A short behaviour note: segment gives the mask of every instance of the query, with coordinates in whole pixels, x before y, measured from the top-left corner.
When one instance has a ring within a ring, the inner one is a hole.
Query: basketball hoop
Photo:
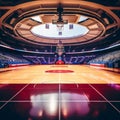
[[[63,28],[64,28],[64,24],[62,23],[58,23],[56,24],[58,31],[58,32],[62,32]]]

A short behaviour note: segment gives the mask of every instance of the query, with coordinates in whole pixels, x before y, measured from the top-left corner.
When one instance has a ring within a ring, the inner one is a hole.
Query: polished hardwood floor
[[[30,66],[18,67],[12,69],[12,71],[10,67],[10,69],[5,69],[8,71],[1,72],[0,75],[0,83],[1,83],[20,84],[24,83],[28,84],[29,83],[38,83],[36,84],[43,83],[80,83],[87,84],[91,83],[96,84],[101,84],[118,83],[119,85],[120,81],[120,74],[118,73],[107,71],[103,70],[88,66],[80,65],[39,65],[35,66]]]

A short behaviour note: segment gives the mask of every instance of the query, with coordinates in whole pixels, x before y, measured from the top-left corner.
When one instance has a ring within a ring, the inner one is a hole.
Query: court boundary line
[[[27,84],[17,92],[8,100],[1,106],[0,105],[0,110],[5,107],[8,103],[11,103],[9,102],[13,99],[26,88],[30,83]]]
[[[104,100],[108,103],[120,114],[120,110],[115,107],[104,95],[101,94],[103,93],[101,93],[94,87],[90,84],[88,82],[88,85],[98,93]]]

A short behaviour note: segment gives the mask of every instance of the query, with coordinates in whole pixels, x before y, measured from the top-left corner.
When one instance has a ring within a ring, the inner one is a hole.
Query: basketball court
[[[0,73],[0,83],[3,84],[29,84],[33,83],[37,84],[46,83],[51,83],[49,84],[55,83],[59,84],[60,83],[65,83],[88,84],[110,84],[114,83],[119,84],[120,82],[120,74],[118,73],[102,70],[100,68],[96,68],[88,66],[82,65],[38,65],[34,66],[26,66],[13,68],[12,71],[7,71]],[[8,70],[10,69],[5,69]]]
[[[1,117],[5,119],[28,120],[39,120],[37,119],[44,120],[77,120],[90,118],[90,120],[94,120],[98,119],[99,120],[103,119],[114,120],[119,120],[120,116],[120,74],[118,73],[112,72],[105,70],[84,65],[37,65],[33,66],[26,66],[13,68],[10,71],[8,67],[4,72],[1,68],[0,77],[0,113]]]

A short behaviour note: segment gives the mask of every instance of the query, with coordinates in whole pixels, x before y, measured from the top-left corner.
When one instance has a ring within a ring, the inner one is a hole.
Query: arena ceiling
[[[18,41],[25,43],[43,45],[55,45],[61,40],[64,45],[79,45],[97,42],[101,41],[112,35],[117,36],[118,32],[120,29],[120,0],[31,0],[20,0],[18,1],[14,0],[8,1],[10,0],[0,0],[0,13],[1,11],[0,18],[0,28],[2,32],[1,36],[10,36],[14,40],[20,42]],[[62,23],[60,22],[62,25],[62,28],[58,28],[58,23],[59,17],[62,17]],[[63,12],[59,13],[57,9],[60,5],[63,9]],[[58,15],[61,14],[61,16]]]

